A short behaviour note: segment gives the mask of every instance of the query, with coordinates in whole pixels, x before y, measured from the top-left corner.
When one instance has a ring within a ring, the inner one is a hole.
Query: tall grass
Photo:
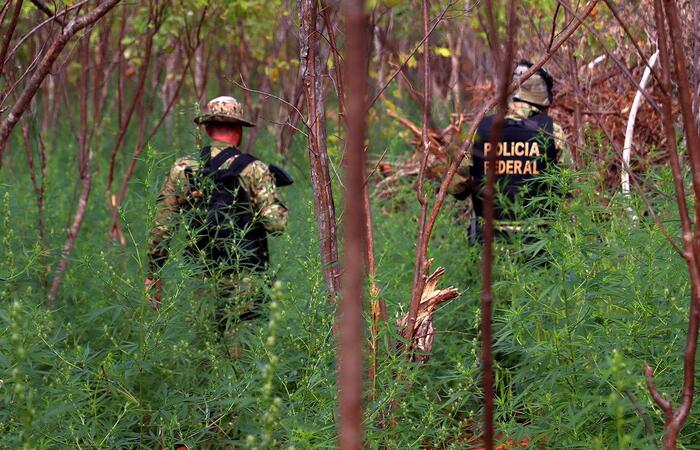
[[[109,214],[101,193],[107,159],[103,148],[95,166],[96,181],[89,211],[54,311],[45,310],[34,204],[23,160],[13,151],[0,183],[0,261],[0,448],[168,448],[177,443],[197,447],[278,448],[332,448],[336,441],[336,410],[334,312],[328,308],[320,267],[312,202],[301,144],[293,148],[288,162],[275,155],[270,134],[261,136],[255,149],[262,159],[287,166],[298,182],[281,193],[291,212],[288,233],[272,240],[273,271],[277,281],[263,318],[254,322],[245,337],[243,356],[232,363],[211,319],[218,301],[213,281],[194,277],[180,253],[184,244],[176,236],[173,256],[164,269],[164,297],[162,310],[154,314],[144,300],[145,242],[158,189],[173,158],[194,149],[194,138],[184,126],[167,141],[156,141],[143,158],[122,211],[128,243],[124,248],[107,241]],[[594,173],[564,173],[557,180],[575,194],[558,209],[551,228],[526,245],[500,245],[496,268],[497,426],[504,436],[534,448],[652,448],[661,431],[662,416],[646,393],[641,367],[644,360],[660,368],[656,379],[662,391],[675,392],[680,379],[689,285],[683,263],[635,203],[641,221],[632,228],[620,198],[603,208],[593,187]],[[392,326],[383,327],[378,397],[367,404],[365,424],[369,448],[468,448],[480,420],[478,308],[480,248],[469,243],[458,203],[450,200],[436,228],[431,250],[435,266],[447,267],[446,284],[458,287],[464,294],[437,312],[435,350],[429,363],[417,367],[385,350]],[[418,209],[410,180],[403,181],[395,198],[375,202],[378,281],[392,321],[407,312]],[[75,145],[62,134],[57,136],[49,156],[47,213],[49,260],[56,262],[71,212]],[[663,192],[671,192],[670,176],[664,170],[650,180],[652,200],[673,230],[675,213]],[[700,448],[700,421],[692,414],[681,438],[685,448]],[[390,129],[374,150],[394,157],[404,150]],[[535,264],[523,255],[535,248],[547,255],[548,265]],[[654,435],[646,430],[643,415],[655,426]],[[332,153],[337,165],[341,152]]]

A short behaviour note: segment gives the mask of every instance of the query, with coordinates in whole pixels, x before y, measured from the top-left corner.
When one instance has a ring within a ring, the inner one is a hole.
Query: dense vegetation
[[[328,270],[327,254],[319,251],[319,181],[314,174],[319,155],[328,157],[340,237],[343,227],[345,120],[340,68],[343,58],[343,16],[334,1],[156,1],[122,4],[74,37],[28,103],[0,157],[0,448],[83,448],[333,448],[338,442],[338,411],[336,306],[329,304]],[[649,363],[662,396],[678,402],[692,291],[686,264],[659,229],[661,223],[678,243],[683,235],[674,195],[674,180],[693,192],[692,141],[679,138],[682,169],[677,179],[668,164],[670,144],[649,101],[640,108],[632,167],[637,188],[629,197],[618,192],[623,131],[631,100],[645,66],[638,52],[651,53],[657,43],[651,0],[595,9],[547,66],[559,81],[553,114],[568,133],[576,164],[551,174],[552,192],[567,192],[564,200],[551,193],[535,200],[559,205],[548,219],[551,226],[525,242],[496,242],[494,334],[497,441],[507,448],[658,448],[664,431],[664,414],[649,394],[642,364]],[[433,203],[446,170],[483,104],[496,92],[497,65],[492,61],[487,10],[469,2],[431,1],[434,32],[426,46],[431,69],[425,77],[417,1],[371,1],[370,98],[377,100],[369,111],[368,168],[376,267],[365,303],[366,338],[374,325],[369,303],[379,297],[387,303],[387,320],[380,323],[378,352],[366,352],[366,370],[376,353],[378,372],[367,380],[363,424],[367,448],[481,448],[483,404],[480,352],[482,246],[468,239],[469,204],[447,198],[429,244],[432,268],[446,268],[440,287],[455,286],[462,294],[435,312],[435,342],[428,362],[409,361],[399,349],[401,329],[394,324],[408,313],[421,207],[416,200],[416,177],[422,157],[420,124],[423,120],[432,140],[424,190]],[[212,320],[218,299],[215,280],[203,277],[182,257],[186,239],[183,229],[175,235],[172,257],[163,270],[163,306],[155,313],[145,301],[146,243],[160,186],[175,158],[195,152],[204,139],[190,122],[205,100],[222,93],[238,96],[258,126],[244,137],[244,145],[262,160],[288,168],[297,182],[281,192],[291,216],[286,234],[272,238],[272,283],[263,317],[239,328],[240,357],[232,359]],[[6,107],[15,107],[37,59],[69,18],[86,13],[77,2],[50,6],[62,14],[52,19],[33,2],[7,1],[0,11],[0,31],[8,38],[0,51],[0,130],[7,124]],[[536,59],[572,20],[557,1],[517,2],[521,26],[513,33],[518,56]],[[700,18],[697,5],[683,5],[682,15],[688,53],[700,46],[700,37],[690,31]],[[680,436],[679,446],[700,449],[700,419],[691,413]],[[319,90],[305,91],[306,67],[319,69]],[[494,28],[505,34],[508,10],[497,2]],[[648,98],[660,104],[667,90],[652,82]],[[66,232],[79,218],[74,247],[66,252]],[[692,85],[700,81],[699,61],[688,59]],[[317,42],[304,33],[310,20],[321,28]],[[301,48],[318,46],[317,61],[305,60]],[[425,94],[433,101],[427,113],[419,108]],[[57,276],[62,258],[67,262],[64,280]],[[680,137],[684,128],[677,117],[672,124]]]
[[[172,139],[161,138],[147,151],[122,214],[130,239],[125,248],[105,240],[108,213],[96,201],[89,215],[56,310],[46,311],[41,280],[44,259],[53,257],[62,239],[61,225],[70,219],[71,188],[59,163],[51,167],[48,177],[49,254],[39,253],[31,192],[23,181],[27,175],[20,164],[7,171],[2,187],[2,335],[2,446],[34,448],[155,448],[181,442],[193,446],[230,442],[245,447],[333,447],[336,437],[333,314],[327,303],[319,267],[310,190],[301,170],[293,169],[298,182],[282,193],[292,213],[288,234],[274,240],[273,255],[277,280],[267,320],[259,320],[246,338],[244,356],[234,364],[229,359],[210,321],[216,300],[209,282],[191,277],[179,257],[166,267],[164,306],[157,315],[143,302],[144,241],[162,175],[174,158],[195,148],[188,124]],[[642,360],[668,369],[659,375],[659,385],[671,389],[679,374],[688,285],[683,264],[643,213],[643,205],[633,205],[642,218],[635,226],[626,214],[622,197],[603,208],[587,181],[593,173],[567,171],[559,179],[577,193],[558,211],[553,228],[530,246],[543,247],[549,266],[530,263],[521,254],[532,250],[516,245],[498,253],[496,326],[498,427],[510,438],[560,448],[652,448],[651,438],[658,437],[660,417],[647,394],[641,369]],[[475,430],[480,406],[478,356],[479,247],[469,244],[459,202],[450,202],[435,234],[435,264],[446,267],[449,281],[464,293],[437,313],[435,355],[419,369],[401,359],[383,355],[376,399],[368,404],[366,420],[369,443],[405,449],[425,445],[463,449]],[[412,231],[417,211],[410,180],[406,180],[400,193],[375,205],[378,278],[392,318],[402,314],[411,277]],[[52,157],[68,164],[72,144],[66,131],[52,141]],[[671,177],[662,172],[651,181],[659,190],[652,200],[663,209]],[[688,449],[697,445],[694,429],[700,425],[692,416],[683,441]],[[270,161],[278,161],[266,136],[255,148]],[[286,166],[304,168],[304,158],[296,145]],[[645,415],[657,429],[652,436],[644,428]],[[401,145],[388,143],[391,152],[401,152]]]

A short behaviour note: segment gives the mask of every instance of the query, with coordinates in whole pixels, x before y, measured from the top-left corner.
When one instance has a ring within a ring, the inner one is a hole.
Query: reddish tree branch
[[[116,165],[116,157],[122,145],[134,113],[142,100],[144,93],[146,79],[150,66],[153,44],[153,38],[159,27],[155,26],[154,28],[149,27],[149,31],[146,37],[144,52],[144,60],[140,71],[135,94],[123,121],[120,121],[120,128],[111,151],[110,162],[106,190],[108,194],[111,194],[112,187]],[[148,16],[150,25],[154,18],[152,14]],[[113,203],[111,199],[109,201]]]
[[[428,127],[430,112],[430,33],[429,24],[430,4],[428,0],[423,0],[422,5],[424,42],[423,53],[423,117],[421,137],[423,155],[421,161],[416,188],[417,198],[420,205],[420,211],[419,226],[417,238],[419,240],[423,238],[427,218],[428,202],[425,194],[424,185],[427,164],[430,153],[430,141]],[[426,253],[426,247],[419,244],[416,248],[416,254],[414,264],[414,273],[410,304],[405,327],[403,331],[403,337],[406,342],[409,358],[411,352],[415,323],[425,282],[427,268]]]
[[[30,0],[32,4],[33,4],[42,12],[48,16],[53,20],[54,20],[62,26],[65,26],[66,24],[58,15],[58,11],[55,12],[53,11],[39,0]]]
[[[0,168],[2,164],[2,155],[8,139],[15,126],[28,107],[30,102],[38,90],[41,84],[65,46],[74,35],[86,27],[95,23],[118,4],[120,0],[106,0],[95,7],[92,11],[70,21],[66,27],[56,36],[32,74],[9,113],[0,125]]]
[[[9,25],[3,37],[2,43],[0,47],[0,76],[2,75],[7,56],[8,49],[15,31],[22,8],[23,0],[16,0],[14,12]]]
[[[696,368],[697,344],[700,327],[700,255],[698,243],[700,221],[698,199],[700,199],[700,138],[695,123],[695,118],[692,103],[693,94],[689,80],[681,26],[677,4],[671,0],[655,0],[654,4],[662,71],[662,84],[670,96],[670,68],[673,54],[675,80],[678,86],[678,92],[693,182],[693,191],[695,198],[695,233],[691,232],[690,216],[686,204],[682,175],[676,148],[670,97],[665,95],[663,107],[663,123],[671,153],[670,158],[683,233],[683,242],[685,249],[685,258],[691,282],[691,291],[689,321],[683,360],[683,382],[679,406],[674,410],[670,401],[663,398],[654,383],[653,372],[649,366],[645,364],[647,386],[651,396],[665,414],[663,444],[665,450],[675,449],[680,432],[686,421],[693,403]]]

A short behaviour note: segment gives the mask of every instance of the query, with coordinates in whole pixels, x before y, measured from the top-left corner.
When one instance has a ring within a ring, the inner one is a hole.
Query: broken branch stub
[[[433,346],[435,331],[433,323],[435,313],[440,305],[458,297],[460,293],[456,288],[452,287],[444,289],[438,289],[437,285],[441,278],[445,273],[445,268],[439,267],[426,279],[413,328],[413,334],[411,346],[411,353],[410,360],[423,363],[429,361]],[[396,322],[397,326],[402,330],[407,324],[408,314]],[[403,344],[399,344],[399,350],[402,350]],[[433,260],[429,260],[427,265],[429,266]]]

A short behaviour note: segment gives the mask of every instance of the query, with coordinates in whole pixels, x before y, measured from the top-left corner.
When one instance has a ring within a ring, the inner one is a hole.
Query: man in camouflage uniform
[[[566,140],[562,128],[546,114],[553,100],[553,79],[544,69],[540,69],[530,78],[510,97],[504,125],[497,147],[492,150],[491,131],[496,115],[487,116],[479,126],[473,148],[472,157],[464,159],[449,187],[449,192],[462,201],[471,195],[477,220],[472,221],[470,232],[472,239],[480,238],[481,230],[480,221],[483,216],[483,201],[482,192],[485,182],[490,150],[497,152],[496,169],[498,190],[504,195],[497,196],[495,211],[495,233],[504,238],[523,232],[523,222],[526,217],[512,206],[522,197],[525,204],[546,190],[546,183],[541,176],[552,166],[571,166],[572,158],[565,144]],[[513,72],[513,82],[517,81],[533,66],[529,61],[521,60]],[[527,209],[529,214],[545,215],[546,211],[543,206]]]
[[[269,260],[266,235],[280,233],[285,229],[288,210],[281,202],[276,187],[276,181],[271,168],[280,170],[238,150],[243,134],[243,127],[255,126],[243,118],[241,103],[231,97],[223,96],[209,101],[205,112],[193,121],[203,126],[212,143],[200,150],[200,154],[181,157],[173,165],[158,196],[155,223],[150,233],[149,252],[149,275],[145,282],[151,305],[156,310],[160,299],[160,281],[158,273],[167,259],[171,236],[176,226],[183,221],[188,237],[187,257],[190,262],[200,264],[206,277],[216,279],[220,298],[225,296],[216,315],[220,332],[226,331],[231,322],[256,317],[261,295],[250,291],[256,288],[251,286],[253,274],[266,272]],[[245,304],[240,300],[245,297],[252,301]]]

